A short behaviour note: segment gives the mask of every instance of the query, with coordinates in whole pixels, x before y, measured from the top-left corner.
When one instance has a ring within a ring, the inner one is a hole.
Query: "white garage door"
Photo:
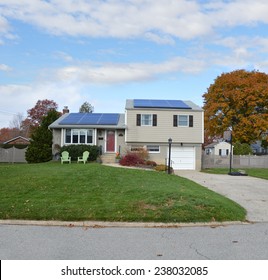
[[[195,168],[195,148],[193,147],[172,147],[171,152],[171,154],[172,166],[174,170],[194,170]]]

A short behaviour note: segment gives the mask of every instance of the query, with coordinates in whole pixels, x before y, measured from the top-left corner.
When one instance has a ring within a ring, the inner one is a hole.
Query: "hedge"
[[[62,147],[61,146],[60,153],[64,151],[68,151],[72,161],[76,161],[78,157],[80,157],[82,156],[84,151],[89,151],[89,156],[88,160],[91,161],[95,161],[99,155],[99,151],[100,151],[99,147],[94,145],[95,146],[89,145],[66,145]]]

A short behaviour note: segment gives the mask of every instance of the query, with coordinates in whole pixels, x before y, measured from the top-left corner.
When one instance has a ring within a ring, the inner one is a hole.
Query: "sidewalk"
[[[247,220],[253,222],[268,222],[268,180],[261,179],[248,176],[234,176],[213,174],[209,174],[201,172],[191,171],[176,171],[175,174],[179,176],[184,177],[193,181],[214,191],[231,199],[239,204],[247,210]]]

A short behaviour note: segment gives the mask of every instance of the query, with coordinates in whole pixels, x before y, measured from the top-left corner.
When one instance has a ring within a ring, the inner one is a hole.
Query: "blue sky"
[[[39,99],[51,99],[58,103],[60,111],[66,104],[72,112],[77,112],[82,103],[87,101],[95,107],[95,112],[124,112],[125,100],[129,98],[143,98],[191,100],[202,107],[202,95],[219,74],[239,69],[256,70],[268,73],[268,0],[240,0],[232,1],[205,0],[88,0],[0,0],[0,127],[8,127],[14,116],[19,113],[26,117],[28,109],[32,108]]]

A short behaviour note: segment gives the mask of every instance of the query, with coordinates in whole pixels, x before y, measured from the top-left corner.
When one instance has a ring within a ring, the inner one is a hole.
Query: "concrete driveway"
[[[253,222],[268,222],[268,180],[260,179],[248,176],[235,176],[225,175],[209,174],[200,172],[190,171],[176,171],[175,174],[189,179],[218,193],[227,197],[236,202],[242,206],[247,210],[247,220]]]

